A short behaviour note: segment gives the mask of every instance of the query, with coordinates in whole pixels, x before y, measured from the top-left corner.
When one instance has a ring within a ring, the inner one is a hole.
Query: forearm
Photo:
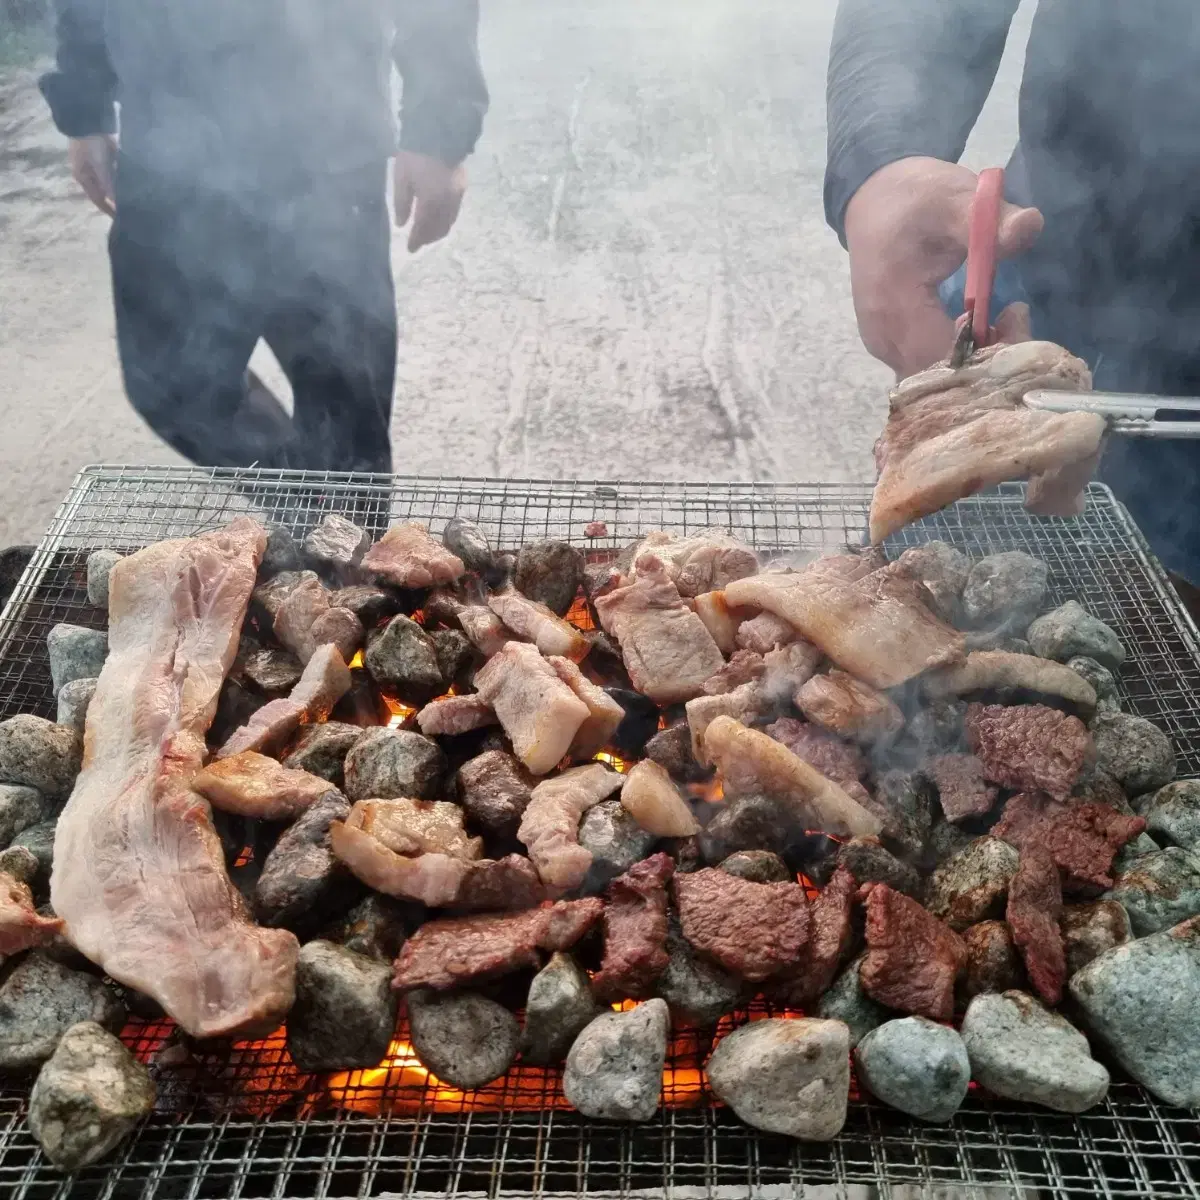
[[[828,151],[824,196],[827,220],[844,241],[844,210],[855,192],[870,175],[889,162],[916,155],[957,161],[994,81],[1010,24],[1019,0],[841,0],[835,21],[827,81]]]
[[[69,138],[114,133],[116,126],[115,108],[116,80],[107,52],[104,29],[105,0],[55,0],[57,46],[55,69],[41,77],[40,88],[50,107],[56,127]]]
[[[489,98],[478,55],[479,0],[398,0],[395,61],[403,82],[400,146],[455,165],[471,154],[479,137]]]

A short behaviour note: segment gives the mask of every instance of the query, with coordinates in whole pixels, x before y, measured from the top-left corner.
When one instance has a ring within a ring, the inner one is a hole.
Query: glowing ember
[[[722,782],[718,777],[709,781],[698,783],[687,784],[687,790],[691,798],[709,803],[721,803],[725,800]]]
[[[386,725],[391,728],[398,727],[419,710],[411,706],[405,704],[395,697],[384,695],[383,700],[390,714]]]
[[[351,659],[348,665],[351,669],[360,668],[364,665],[364,651],[360,648]]]
[[[600,751],[595,757],[594,761],[602,762],[610,766],[620,773],[627,773],[631,768],[633,764],[631,761],[621,757],[609,751]]]

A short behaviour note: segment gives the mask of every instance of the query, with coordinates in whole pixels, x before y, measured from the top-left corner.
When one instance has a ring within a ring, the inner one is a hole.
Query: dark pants
[[[391,471],[389,430],[396,359],[397,333],[384,162],[351,173],[313,178],[296,187],[239,196],[186,186],[122,159],[116,183],[117,214],[109,237],[118,343],[127,393],[133,406],[161,438],[192,461],[205,466],[259,466],[316,470]],[[269,391],[246,374],[250,356],[260,337],[270,346],[293,387],[294,411],[290,418]]]

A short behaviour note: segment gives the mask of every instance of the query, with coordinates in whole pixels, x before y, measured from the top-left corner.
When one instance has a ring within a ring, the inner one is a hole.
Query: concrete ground
[[[824,153],[824,75],[834,0],[486,0],[481,43],[494,100],[461,223],[449,241],[410,258],[394,243],[402,338],[393,432],[397,469],[404,472],[606,478],[844,481],[871,477],[870,448],[883,417],[889,374],[863,352],[855,332],[844,253],[824,223],[820,202]],[[36,70],[13,70],[0,80],[0,545],[37,538],[78,468],[88,462],[165,463],[175,459],[125,404],[115,355],[105,245],[106,221],[78,193],[66,171],[63,140],[53,130],[35,87]],[[1016,91],[1030,7],[1025,1],[991,100],[966,157],[976,167],[1005,161],[1014,140]]]

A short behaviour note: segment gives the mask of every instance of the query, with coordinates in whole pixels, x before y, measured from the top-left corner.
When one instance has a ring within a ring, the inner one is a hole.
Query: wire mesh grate
[[[410,1052],[402,1024],[385,1066],[373,1071],[313,1076],[296,1071],[282,1038],[201,1048],[182,1045],[169,1023],[135,1022],[125,1039],[154,1072],[160,1093],[156,1112],[109,1162],[67,1178],[49,1168],[25,1128],[25,1087],[0,1086],[0,1194],[26,1200],[266,1197],[539,1196],[793,1197],[826,1200],[1034,1197],[1200,1197],[1200,1126],[1192,1113],[1163,1106],[1131,1083],[1115,1083],[1105,1104],[1078,1118],[993,1099],[976,1090],[949,1126],[928,1126],[856,1095],[843,1133],[830,1144],[810,1145],[754,1133],[711,1099],[701,1069],[711,1041],[697,1031],[683,1031],[672,1044],[660,1115],[645,1125],[626,1127],[587,1121],[565,1107],[556,1072],[520,1066],[486,1089],[460,1094],[428,1075]],[[862,538],[870,490],[860,486],[538,481],[93,467],[81,472],[0,619],[0,718],[22,712],[55,715],[44,637],[61,620],[103,628],[104,616],[86,602],[86,558],[96,547],[131,550],[161,538],[196,534],[245,512],[302,534],[328,512],[423,520],[436,534],[456,514],[477,521],[500,549],[560,537],[603,558],[654,527],[685,535],[715,525],[771,553],[832,547]],[[1181,775],[1200,775],[1200,638],[1128,517],[1105,489],[1093,486],[1086,514],[1071,521],[1041,521],[1024,513],[1019,486],[970,499],[903,532],[891,550],[940,536],[974,556],[1021,548],[1048,562],[1054,602],[1075,598],[1119,631],[1131,655],[1119,681],[1126,707],[1161,724],[1176,741]],[[592,522],[604,522],[606,533],[587,536]]]

